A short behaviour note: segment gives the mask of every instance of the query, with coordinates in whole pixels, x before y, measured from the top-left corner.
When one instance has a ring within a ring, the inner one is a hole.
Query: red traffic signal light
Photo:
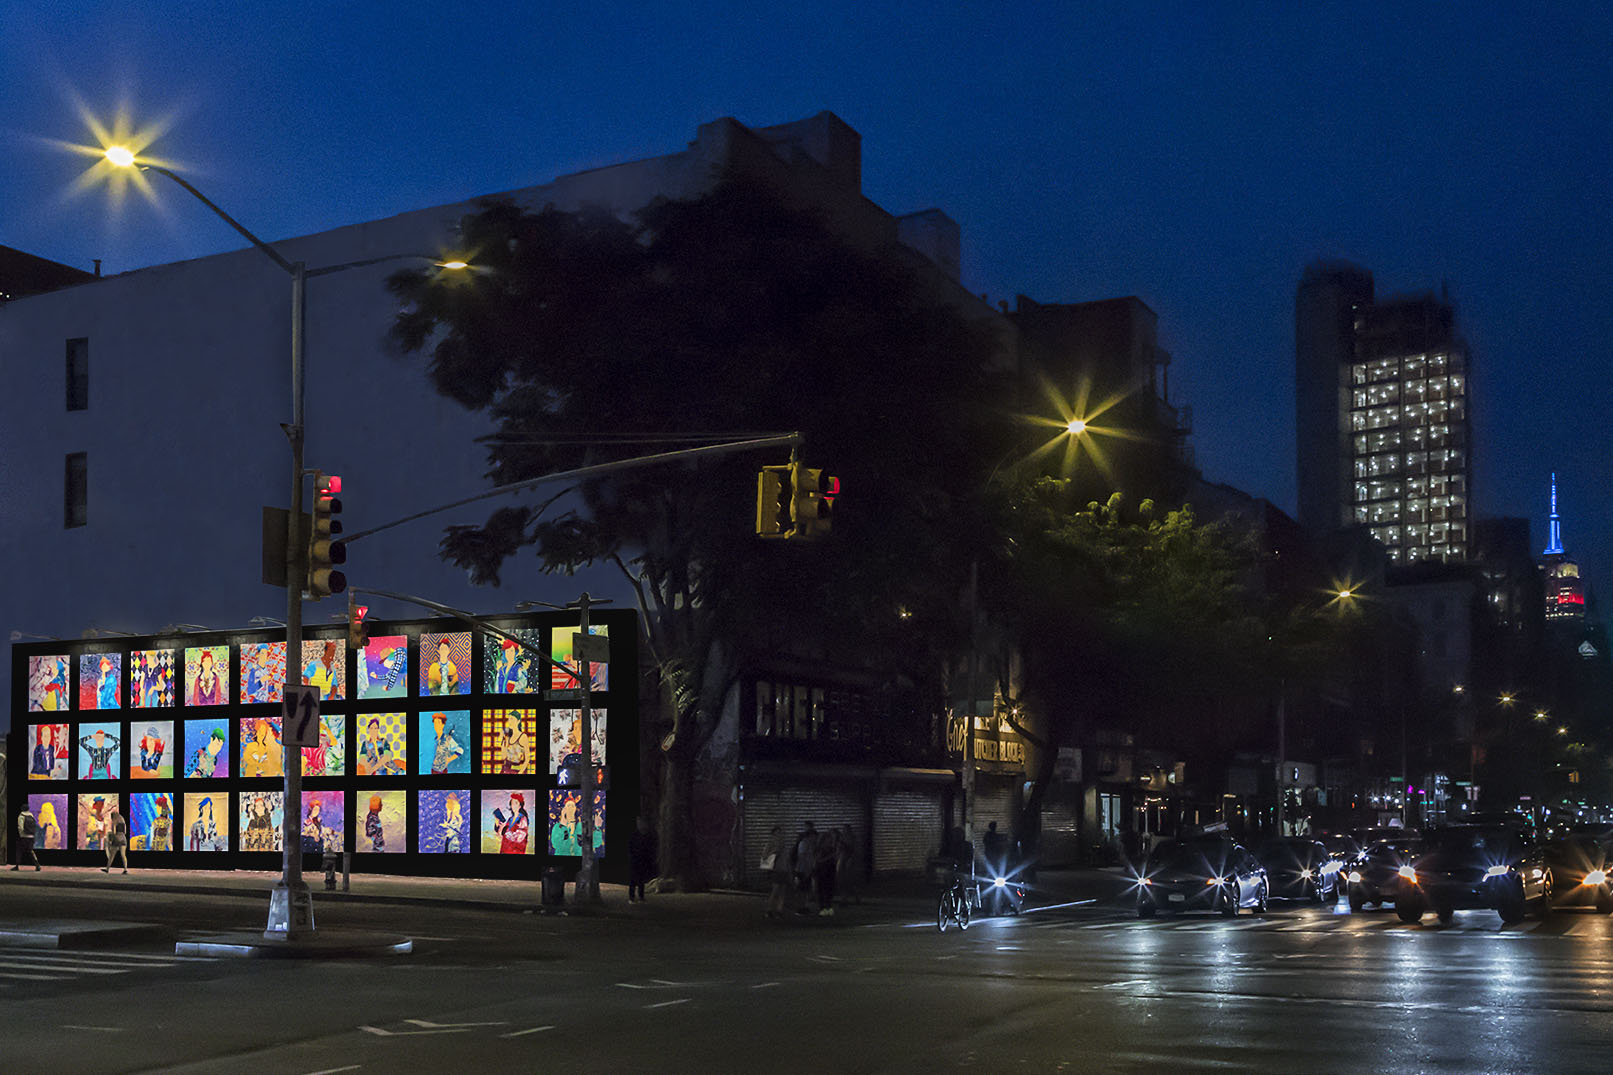
[[[350,593],[348,605],[348,642],[350,647],[356,650],[363,650],[367,645],[367,634],[368,626],[366,617],[369,610],[367,606],[357,604],[355,596]]]
[[[840,491],[839,478],[824,475],[820,469],[809,468],[798,462],[790,465],[791,487],[790,513],[791,525],[787,537],[810,539],[824,536],[829,532],[834,505]]]
[[[346,576],[332,566],[346,562],[345,546],[334,538],[342,532],[342,523],[334,517],[342,512],[342,503],[338,496],[342,488],[341,477],[334,475],[324,475],[316,472],[314,497],[308,546],[305,592],[315,600],[346,590]]]

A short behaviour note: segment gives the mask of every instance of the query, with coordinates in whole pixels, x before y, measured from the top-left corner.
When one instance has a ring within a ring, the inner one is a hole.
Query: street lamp
[[[291,668],[300,668],[303,570],[300,526],[303,504],[304,452],[304,413],[305,289],[307,277],[389,260],[420,256],[409,254],[388,256],[308,271],[302,261],[292,262],[256,236],[177,173],[152,161],[141,161],[128,146],[113,145],[104,149],[104,159],[119,169],[136,168],[166,176],[206,206],[291,277],[291,422],[282,426],[292,451],[290,510],[287,517],[285,556],[287,599],[285,623],[287,664],[286,690],[291,689]],[[282,877],[273,887],[265,936],[292,940],[315,933],[311,895],[301,877],[301,754],[289,737],[283,736],[284,809]],[[467,268],[463,261],[437,263],[444,268]]]

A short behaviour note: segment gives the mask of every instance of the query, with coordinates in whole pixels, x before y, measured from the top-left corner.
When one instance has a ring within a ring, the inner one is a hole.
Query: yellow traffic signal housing
[[[791,466],[768,466],[758,472],[755,533],[766,540],[789,537],[790,508],[784,496],[791,480]]]
[[[839,479],[824,475],[821,469],[809,468],[796,461],[789,467],[791,484],[790,512],[791,526],[786,535],[792,538],[809,539],[822,537],[829,532],[834,504],[839,492]]]
[[[348,645],[355,650],[366,649],[368,625],[367,620],[368,606],[358,605],[354,594],[349,593],[348,608]]]
[[[345,562],[345,546],[334,537],[342,532],[342,523],[333,517],[341,514],[342,504],[339,498],[342,488],[341,477],[316,473],[307,556],[307,571],[304,590],[313,601],[343,591],[346,587],[346,576],[334,566]]]

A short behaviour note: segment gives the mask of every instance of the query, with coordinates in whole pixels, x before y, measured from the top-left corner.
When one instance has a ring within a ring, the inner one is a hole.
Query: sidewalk
[[[536,881],[420,877],[374,874],[352,874],[349,891],[325,891],[321,874],[303,874],[317,904],[364,903],[440,906],[524,914],[541,908],[539,887]],[[96,867],[48,867],[42,871],[0,872],[0,895],[12,886],[68,886],[84,890],[128,890],[151,893],[184,893],[266,900],[279,871],[193,871],[135,868],[127,874],[102,872]],[[1111,905],[1130,891],[1120,869],[1042,870],[1026,901],[1027,909],[1057,905]],[[884,877],[860,887],[860,919],[933,915],[938,887],[918,877]],[[727,910],[747,916],[757,915],[763,893],[721,888],[703,893],[653,893],[645,906],[675,912],[710,914]],[[641,909],[627,901],[625,885],[601,884],[602,905],[590,913],[613,915],[639,914]]]

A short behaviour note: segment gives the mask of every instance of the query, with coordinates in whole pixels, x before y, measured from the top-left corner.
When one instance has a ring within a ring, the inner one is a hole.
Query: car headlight
[[[1299,872],[1302,879],[1311,879],[1314,875],[1312,870],[1308,868],[1304,868]]]
[[[1143,877],[1138,879],[1138,884],[1144,887],[1148,887],[1152,885],[1151,879],[1147,877]]]
[[[1215,886],[1225,884],[1225,879],[1217,876],[1212,876],[1206,880],[1206,886]]]
[[[1348,873],[1347,879],[1350,883],[1354,883],[1358,884],[1362,882],[1362,875],[1358,870],[1353,870]]]
[[[1510,867],[1503,865],[1498,865],[1487,868],[1485,875],[1486,878],[1492,878],[1505,876],[1510,872]]]
[[[1006,878],[998,877],[994,879],[993,885],[997,888],[1003,888],[1006,884]]]
[[[1398,874],[1401,878],[1415,882],[1416,880],[1416,872],[1412,866],[1402,866],[1397,870]]]
[[[1600,885],[1606,883],[1607,875],[1605,871],[1601,869],[1597,869],[1589,872],[1585,877],[1584,884],[1589,885]]]

